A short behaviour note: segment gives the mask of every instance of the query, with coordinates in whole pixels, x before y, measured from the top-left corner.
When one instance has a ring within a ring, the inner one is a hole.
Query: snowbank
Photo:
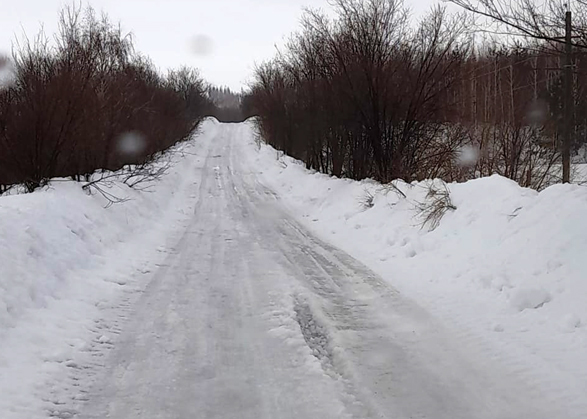
[[[303,164],[255,141],[252,132],[246,154],[252,165],[258,168],[261,179],[277,193],[295,215],[323,238],[338,246],[372,268],[401,292],[415,300],[466,336],[490,356],[502,359],[509,365],[516,365],[527,378],[559,389],[561,394],[585,394],[587,386],[587,276],[585,267],[587,251],[587,187],[572,185],[555,185],[539,193],[519,186],[506,178],[495,176],[447,186],[455,210],[448,209],[437,228],[431,231],[430,224],[424,224],[418,208],[434,199],[427,196],[430,184],[443,191],[441,181],[413,183],[394,182],[395,188],[367,180],[360,182],[335,178],[306,170]]]
[[[81,184],[61,179],[54,180],[48,187],[31,194],[0,197],[0,372],[0,415],[3,419],[44,417],[43,411],[53,414],[52,408],[59,406],[61,393],[75,394],[75,384],[51,388],[51,377],[68,375],[59,373],[68,368],[77,368],[74,355],[80,352],[100,352],[96,346],[108,346],[115,331],[103,331],[99,325],[108,308],[123,304],[143,288],[150,278],[151,268],[166,256],[166,243],[174,240],[169,231],[181,231],[197,198],[198,168],[204,156],[198,156],[198,143],[212,137],[217,121],[207,119],[201,128],[206,134],[178,146],[178,152],[170,156],[174,164],[161,181],[151,185],[148,192],[139,192],[115,181],[107,191],[129,201],[107,207],[108,201],[98,193],[89,194],[81,188]],[[42,398],[45,402],[30,403]]]

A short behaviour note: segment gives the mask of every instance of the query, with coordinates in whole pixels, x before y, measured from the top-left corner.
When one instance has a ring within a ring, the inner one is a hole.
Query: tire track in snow
[[[316,309],[326,321],[322,323],[320,335],[328,336],[327,343],[340,349],[337,355],[344,360],[344,373],[363,391],[356,393],[366,405],[378,405],[377,413],[383,417],[406,416],[421,417],[448,418],[508,418],[521,415],[544,418],[557,417],[557,408],[544,401],[544,396],[536,384],[524,382],[516,370],[519,365],[502,364],[495,354],[484,347],[479,337],[458,329],[447,328],[414,303],[406,299],[363,265],[346,254],[312,236],[285,212],[274,216],[279,233],[272,242],[281,244],[283,265],[305,279],[304,284],[315,303],[312,316],[316,319]],[[236,161],[239,167],[239,178],[247,180],[242,187],[253,200],[262,201],[264,196],[275,196],[274,192],[264,193],[258,188],[267,189],[258,182],[254,167],[247,168],[241,159]],[[564,407],[570,401],[562,399],[557,406]],[[256,202],[251,207],[267,205],[267,202]],[[239,155],[246,154],[241,151],[234,151]]]
[[[359,262],[310,234],[283,208],[278,197],[259,183],[254,168],[244,165],[238,143],[246,137],[242,126],[225,125],[209,151],[217,161],[206,163],[210,177],[200,185],[200,197],[206,205],[196,208],[195,224],[184,233],[182,242],[151,284],[143,296],[149,303],[134,304],[136,330],[120,329],[127,334],[126,350],[119,351],[112,379],[101,384],[114,386],[109,399],[96,399],[93,404],[110,403],[129,417],[241,417],[251,418],[342,417],[349,413],[355,418],[508,419],[516,417],[557,418],[539,403],[530,406],[526,387],[504,382],[502,373],[487,370],[497,364],[483,365],[458,345],[475,337],[456,335],[396,291]],[[271,334],[267,321],[271,300],[279,301],[275,310],[288,315],[286,327]],[[153,328],[165,338],[149,340]],[[170,314],[186,317],[168,322]],[[344,411],[331,399],[342,402]],[[164,359],[153,355],[162,352]]]
[[[152,263],[150,259],[145,258],[143,263],[151,268],[137,268],[132,272],[128,272],[125,280],[123,294],[120,299],[110,304],[101,304],[102,316],[94,321],[94,325],[89,331],[91,336],[87,344],[71,358],[62,363],[67,369],[66,380],[47,383],[51,390],[51,397],[45,398],[47,416],[52,418],[67,419],[78,417],[81,407],[89,400],[89,394],[106,365],[106,361],[110,353],[118,343],[118,337],[124,330],[142,295],[164,278],[184,247],[192,232],[185,227],[194,221],[191,216],[182,222],[179,228],[171,232],[166,244],[156,249],[156,253],[166,255],[158,262]],[[197,195],[190,194],[195,181],[188,184],[182,193],[195,201],[193,213],[197,213],[202,205],[202,200],[206,183],[210,174],[208,170],[202,170]],[[203,167],[207,168],[211,159],[213,150],[209,149],[204,159]]]

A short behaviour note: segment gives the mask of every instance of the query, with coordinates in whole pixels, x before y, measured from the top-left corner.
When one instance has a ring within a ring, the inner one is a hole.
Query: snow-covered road
[[[84,397],[55,409],[54,415],[60,417],[132,419],[245,418],[411,418],[450,419],[571,418],[564,401],[552,403],[537,385],[520,380],[515,365],[502,365],[488,353],[480,352],[472,336],[438,320],[391,287],[392,278],[383,279],[340,250],[324,242],[302,227],[281,203],[279,196],[259,182],[255,168],[242,158],[250,133],[248,124],[219,125],[215,137],[201,144],[206,150],[199,184],[194,186],[197,198],[190,224],[163,250],[169,253],[141,294],[129,307],[121,308],[112,350],[96,355],[105,357],[96,368],[85,368],[82,364],[75,368],[72,379],[81,383]]]

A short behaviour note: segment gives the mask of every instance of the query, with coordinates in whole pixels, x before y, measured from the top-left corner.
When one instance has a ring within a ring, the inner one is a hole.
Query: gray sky
[[[113,22],[120,22],[124,31],[134,33],[135,49],[149,56],[160,70],[187,65],[200,69],[202,76],[209,82],[238,90],[247,83],[255,64],[274,56],[276,44],[281,46],[286,36],[298,28],[304,5],[329,10],[328,0],[94,0],[89,3],[98,11],[105,11]],[[58,13],[62,6],[72,2],[55,0],[5,0],[0,7],[0,52],[8,53],[15,36],[22,34],[23,28],[29,37],[37,33],[42,22],[46,33],[51,34],[55,32]],[[428,8],[433,0],[406,1],[417,11]]]

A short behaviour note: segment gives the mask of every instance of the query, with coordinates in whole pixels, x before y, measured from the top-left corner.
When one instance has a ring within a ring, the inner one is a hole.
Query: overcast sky
[[[239,90],[248,83],[254,64],[274,56],[276,44],[281,46],[287,35],[298,28],[304,6],[331,10],[327,0],[94,0],[89,3],[97,10],[106,12],[113,22],[120,22],[124,31],[133,33],[137,50],[149,56],[160,70],[186,65],[200,69],[202,76],[209,82]],[[4,0],[0,8],[0,52],[10,53],[12,41],[24,31],[30,36],[37,33],[41,23],[45,24],[45,33],[55,33],[58,12],[64,4],[71,4],[71,1],[45,0]],[[434,0],[416,0],[409,5],[418,12],[429,7]]]

